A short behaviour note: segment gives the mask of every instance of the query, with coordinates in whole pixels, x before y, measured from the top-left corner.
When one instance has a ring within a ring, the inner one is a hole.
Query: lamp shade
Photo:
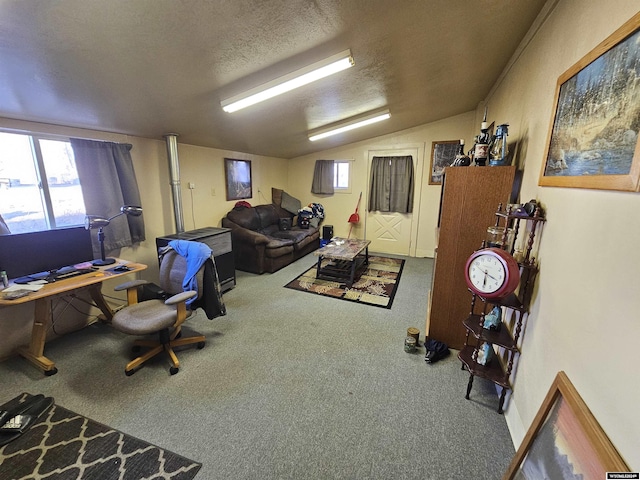
[[[110,222],[110,220],[106,218],[100,216],[94,215],[87,215],[85,218],[85,227],[87,230],[94,229],[107,226]]]

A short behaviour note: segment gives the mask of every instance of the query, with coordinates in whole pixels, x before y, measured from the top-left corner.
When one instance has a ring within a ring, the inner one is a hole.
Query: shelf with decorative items
[[[482,243],[482,247],[470,256],[465,267],[465,279],[472,296],[469,316],[462,322],[466,332],[465,344],[457,356],[462,363],[461,368],[467,370],[470,375],[465,398],[469,399],[475,376],[487,379],[502,387],[497,413],[502,413],[507,391],[511,389],[512,374],[516,356],[520,354],[520,339],[524,322],[527,316],[538,266],[531,254],[539,224],[546,220],[535,200],[522,205],[510,205],[504,210],[501,203],[495,213],[496,219],[495,225],[487,229],[487,237]],[[527,222],[522,248],[517,248],[522,221]]]

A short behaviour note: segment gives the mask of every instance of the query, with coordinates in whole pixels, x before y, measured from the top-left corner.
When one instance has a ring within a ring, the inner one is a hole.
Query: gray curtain
[[[369,203],[369,211],[412,213],[414,190],[414,177],[412,156],[399,156],[395,157],[372,157]]]
[[[133,205],[142,207],[137,183],[130,152],[132,146],[128,144],[122,144],[71,138],[71,142],[79,178],[82,188],[87,214],[109,218],[119,213],[122,205]],[[143,216],[135,217],[122,215],[112,220],[104,229],[105,237],[105,250],[109,251],[130,246],[145,240]],[[94,253],[98,253],[97,235],[93,235],[94,247]]]
[[[315,194],[334,194],[334,160],[316,160],[312,185],[311,192]]]

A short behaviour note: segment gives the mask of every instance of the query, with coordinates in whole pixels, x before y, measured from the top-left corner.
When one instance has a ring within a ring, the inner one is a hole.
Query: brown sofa
[[[311,227],[304,229],[295,226],[287,230],[281,230],[281,218],[292,220],[293,214],[273,204],[250,207],[236,207],[222,219],[222,226],[231,229],[236,269],[261,274],[265,272],[272,273],[315,250],[319,247],[319,232],[318,228]]]

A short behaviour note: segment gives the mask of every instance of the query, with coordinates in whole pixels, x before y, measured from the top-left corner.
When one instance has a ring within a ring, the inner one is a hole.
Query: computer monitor
[[[94,258],[91,240],[90,232],[83,227],[71,227],[44,231],[6,235],[0,235],[0,270],[5,270],[9,278],[16,278],[35,273],[57,269],[66,266],[74,265],[90,261]]]

